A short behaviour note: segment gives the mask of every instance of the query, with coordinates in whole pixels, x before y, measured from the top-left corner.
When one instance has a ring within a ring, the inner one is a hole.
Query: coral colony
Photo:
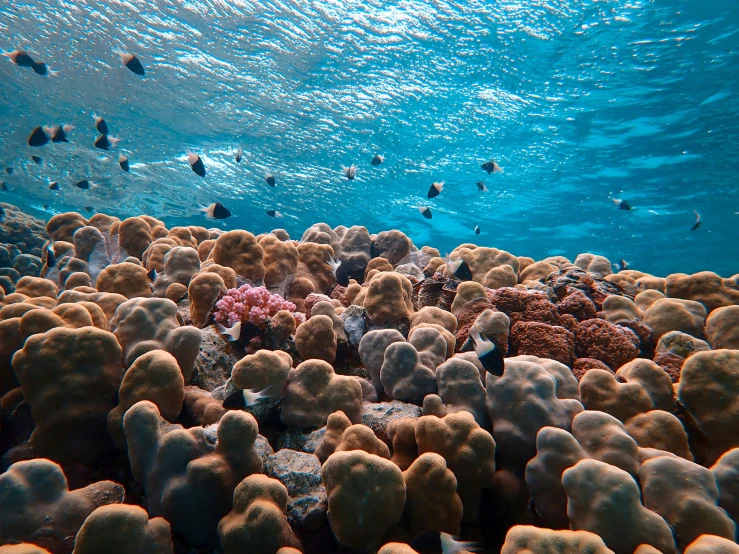
[[[120,219],[98,213],[89,218],[73,212],[55,215],[45,224],[3,203],[0,304],[0,553],[303,554],[552,553],[580,554],[735,553],[739,509],[739,278],[707,272],[658,276],[620,266],[594,254],[536,260],[490,247],[463,244],[443,259],[434,247],[416,245],[398,229],[371,235],[365,227],[311,226],[295,241],[282,229],[258,235],[192,226],[170,228],[150,215]]]

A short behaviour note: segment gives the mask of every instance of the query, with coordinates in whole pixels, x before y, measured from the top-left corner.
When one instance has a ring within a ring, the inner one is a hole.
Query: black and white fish
[[[88,206],[84,208],[88,213],[92,213],[94,211],[94,207],[90,206]]]
[[[215,219],[225,219],[232,216],[230,211],[222,204],[218,202],[216,202],[208,206],[200,206],[200,211],[204,212],[208,218]]]
[[[502,376],[504,371],[504,359],[502,354],[496,345],[486,337],[483,337],[475,325],[470,326],[469,335],[474,344],[475,352],[481,364],[486,371],[498,377]]]
[[[240,339],[242,327],[242,322],[238,320],[235,324],[230,327],[226,327],[218,323],[218,328],[219,334],[224,335],[228,338],[229,341],[236,341]]]
[[[617,264],[612,264],[617,270],[618,271],[622,271],[628,269],[631,263],[621,258]]]
[[[502,169],[495,161],[491,160],[481,165],[481,168],[487,172],[489,174],[497,172],[502,171]]]
[[[612,200],[615,206],[620,210],[628,211],[632,209],[632,208],[629,203],[625,200],[617,198],[612,199]]]
[[[336,280],[339,285],[345,287],[349,285],[349,274],[347,269],[345,265],[339,260],[335,260],[330,254],[327,263],[328,263]]]
[[[121,154],[119,157],[119,165],[124,172],[129,172],[130,168],[128,159],[125,155]]]
[[[222,402],[222,407],[228,409],[243,409],[254,405],[264,399],[279,400],[280,394],[275,391],[275,386],[273,385],[259,391],[249,389],[239,390],[233,393]]]
[[[36,73],[42,76],[48,76],[55,77],[59,75],[59,71],[55,71],[50,69],[45,63],[41,62],[37,62],[32,65],[32,70]]]
[[[120,56],[122,62],[129,70],[138,75],[143,76],[145,75],[145,70],[140,60],[133,54],[127,53],[121,50],[117,49],[113,51]]]
[[[284,216],[279,211],[273,210],[267,210],[266,213],[268,216],[278,218]]]
[[[14,171],[15,170],[11,167],[6,167],[5,170],[7,175],[12,175]]]
[[[4,221],[6,216],[5,210],[0,205],[0,223]]]
[[[34,147],[40,147],[46,145],[50,141],[52,134],[51,127],[46,126],[42,127],[41,126],[34,128],[27,141],[28,145]]]
[[[94,146],[99,149],[108,150],[115,147],[122,139],[103,134],[95,140]]]
[[[75,186],[83,190],[87,190],[97,188],[101,185],[97,184],[85,179],[75,182]]]
[[[95,113],[93,113],[92,116],[95,122],[95,127],[98,132],[103,135],[109,134],[109,129],[107,124],[103,118]]]
[[[0,181],[0,190],[6,192],[4,191],[9,191],[9,187],[8,186],[4,181]]]
[[[694,223],[691,227],[691,231],[695,231],[700,227],[701,223],[702,223],[700,214],[695,210],[693,210],[694,215],[695,213],[696,219]]]
[[[481,231],[479,226],[475,226],[474,229],[474,233],[477,235],[479,235]]]
[[[484,182],[480,181],[479,180],[476,184],[478,191],[485,192],[489,191],[488,190]]]
[[[53,268],[56,264],[56,256],[53,247],[53,242],[46,245],[46,264],[48,268]]]
[[[11,52],[3,52],[2,55],[8,58],[12,62],[19,66],[24,67],[32,67],[36,63],[31,56],[24,51],[20,50],[16,50]]]
[[[427,219],[432,219],[432,213],[429,207],[422,206],[418,208],[423,217]]]
[[[348,180],[352,180],[354,179],[356,175],[356,171],[358,167],[354,164],[353,164],[348,167],[343,167],[343,171]]]
[[[60,186],[58,182],[54,181],[53,181],[49,183],[48,188],[50,190],[55,191],[60,190]]]
[[[384,161],[384,155],[378,155],[375,155],[371,161],[371,165],[373,166],[377,166],[381,165]]]
[[[434,182],[430,187],[427,194],[427,198],[434,198],[438,196],[442,191],[446,182],[442,181],[440,182]]]
[[[204,165],[200,156],[188,150],[187,156],[188,162],[193,172],[202,177],[205,177],[206,171]]]
[[[151,282],[155,281],[158,275],[158,274],[155,268],[152,268],[147,274],[147,276]]]
[[[67,136],[76,126],[70,125],[55,125],[51,127],[50,126],[51,134],[50,134],[52,142],[56,143],[63,142],[69,142]]]
[[[38,165],[42,164],[43,161],[41,157],[34,155],[31,156],[32,161],[33,161]]]
[[[240,163],[242,159],[243,155],[243,151],[241,147],[240,146],[236,153],[235,157],[235,161],[238,163]]]
[[[473,553],[482,551],[482,546],[478,543],[467,541],[461,541],[446,533],[437,531],[430,531],[417,536],[410,543],[411,548],[420,554],[456,554],[466,552]]]
[[[270,173],[270,174],[265,175],[264,180],[265,178],[265,180],[269,186],[274,187],[276,186],[276,181],[274,175]]]
[[[468,281],[472,280],[473,275],[469,266],[467,262],[463,259],[453,261],[447,258],[445,261],[448,269],[453,274],[455,278],[464,281]]]

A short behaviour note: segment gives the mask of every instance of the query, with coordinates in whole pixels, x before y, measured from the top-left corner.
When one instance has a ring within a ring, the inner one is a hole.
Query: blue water
[[[170,225],[204,223],[196,206],[221,200],[235,215],[223,225],[260,232],[282,226],[297,238],[312,222],[367,226],[372,233],[391,228],[403,229],[417,245],[432,244],[444,252],[463,242],[474,242],[537,258],[588,251],[631,261],[632,267],[660,275],[709,269],[726,276],[739,272],[739,200],[737,148],[739,141],[739,3],[734,0],[492,1],[230,1],[81,2],[54,0],[0,3],[0,47],[8,51],[21,47],[62,74],[45,78],[0,58],[0,163],[15,169],[1,198],[42,217],[87,206],[123,217],[148,212]],[[32,149],[25,142],[35,125],[74,123],[71,142]],[[123,139],[116,152],[95,150],[92,111],[104,116],[113,134]],[[136,54],[147,68],[144,79],[127,70],[113,51],[117,47]],[[186,163],[187,146],[202,155],[208,174],[203,180]],[[443,179],[447,184],[439,198],[425,199],[430,183]],[[492,157],[505,171],[488,176],[479,166]],[[72,187],[82,177],[102,184],[87,193]],[[122,173],[117,164],[119,150],[130,156],[131,174]],[[614,197],[624,198],[638,209],[619,212],[610,201]],[[359,165],[355,181],[344,179],[341,166]],[[434,219],[425,221],[413,206],[430,205]],[[386,163],[375,169],[368,163],[376,153],[386,154]],[[694,208],[703,216],[703,226],[691,233]],[[272,171],[279,185],[272,190],[262,179]],[[58,194],[46,189],[49,179],[63,184]],[[236,165],[233,154],[241,145],[245,160]],[[490,192],[478,193],[475,181],[484,180]],[[271,208],[285,215],[276,221],[265,214]],[[32,153],[45,158],[41,167],[29,160]]]

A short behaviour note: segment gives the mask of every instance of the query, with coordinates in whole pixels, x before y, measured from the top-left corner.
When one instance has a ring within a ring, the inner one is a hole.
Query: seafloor
[[[296,241],[280,229],[261,235],[193,226],[171,228],[149,215],[120,220],[98,213],[88,219],[77,213],[57,214],[45,224],[3,203],[5,216],[0,228],[0,540],[0,553],[204,553],[247,554],[414,553],[408,543],[425,532],[440,532],[479,542],[486,553],[735,554],[739,513],[739,275],[723,278],[711,272],[655,276],[627,269],[614,273],[610,260],[589,254],[536,260],[491,248],[462,243],[449,257],[465,261],[473,279],[459,279],[432,246],[418,246],[397,229],[372,235],[363,227],[312,226]],[[331,256],[343,262],[336,274],[349,285],[340,286],[328,262]],[[506,358],[502,369],[494,361],[492,346]],[[239,339],[227,342],[220,323]]]

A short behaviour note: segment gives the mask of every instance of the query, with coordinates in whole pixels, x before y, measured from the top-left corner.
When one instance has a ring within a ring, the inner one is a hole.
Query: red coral
[[[572,372],[578,381],[578,383],[588,370],[596,368],[605,370],[614,373],[606,364],[599,360],[591,358],[577,358],[572,365]]]
[[[592,358],[600,360],[614,370],[637,357],[639,350],[639,339],[635,333],[629,329],[615,325],[601,319],[591,319],[580,323],[578,332],[576,336],[576,350],[578,357],[587,358]]]
[[[488,296],[492,304],[499,310],[509,316],[512,324],[519,322],[536,322],[556,324],[559,316],[556,306],[550,302],[544,293],[521,290],[507,287],[489,291]]]
[[[567,365],[571,365],[574,358],[575,338],[573,334],[565,328],[538,322],[518,322],[513,325],[510,332],[510,339],[513,355],[529,355],[556,360]]]
[[[673,383],[679,382],[681,373],[682,366],[686,359],[672,352],[666,351],[656,354],[653,361],[663,369],[670,377]]]
[[[652,329],[643,322],[636,320],[629,321],[621,321],[615,324],[629,329],[635,333],[639,339],[640,353],[646,357],[652,357],[656,345],[653,334]]]
[[[330,294],[330,299],[338,299],[344,307],[348,307],[351,303],[346,299],[345,295],[347,288],[339,285],[336,285]]]
[[[561,314],[558,319],[558,325],[567,329],[571,332],[576,335],[579,330],[579,323],[577,319],[573,315],[569,314]]]
[[[591,319],[596,317],[596,309],[594,304],[581,290],[575,290],[556,305],[558,310],[562,314],[569,314],[573,316],[579,321]]]
[[[312,308],[319,302],[324,301],[330,302],[331,298],[326,295],[318,293],[311,293],[306,296],[304,301],[305,307],[306,318],[309,319],[311,315]]]

